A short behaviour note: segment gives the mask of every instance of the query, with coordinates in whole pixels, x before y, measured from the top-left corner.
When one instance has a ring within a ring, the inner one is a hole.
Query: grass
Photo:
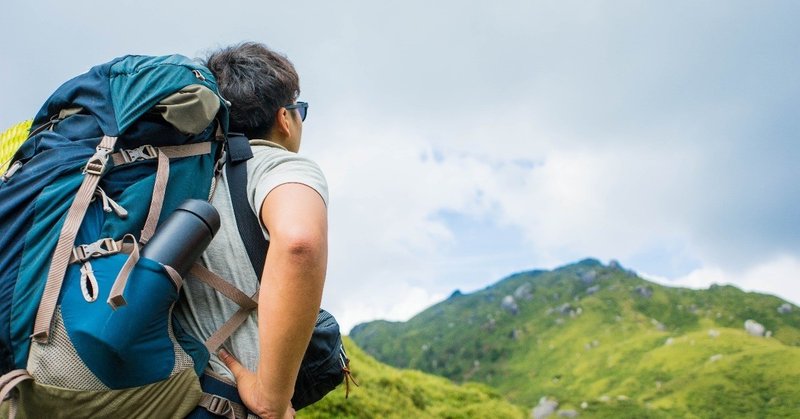
[[[477,418],[527,418],[526,409],[509,403],[500,393],[484,384],[472,383],[456,384],[444,378],[417,371],[397,369],[381,363],[366,354],[349,339],[345,337],[345,345],[351,358],[353,373],[360,386],[351,388],[350,396],[346,398],[346,386],[342,385],[316,404],[298,412],[297,418],[401,418],[418,417],[460,419]]]

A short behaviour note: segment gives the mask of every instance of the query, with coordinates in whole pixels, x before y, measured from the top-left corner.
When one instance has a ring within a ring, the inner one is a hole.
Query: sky
[[[6,3],[0,23],[0,130],[33,116],[50,93],[66,80],[114,57],[129,54],[204,56],[213,49],[243,41],[259,41],[289,56],[301,76],[301,99],[310,103],[301,152],[321,165],[330,186],[330,256],[323,306],[336,316],[345,332],[360,322],[377,319],[404,320],[453,293],[477,291],[513,273],[533,269],[551,269],[589,257],[615,261],[661,284],[704,288],[716,282],[776,295],[800,304],[800,85],[800,3],[789,1],[425,1],[381,2],[356,0],[287,2],[253,1],[47,1]]]

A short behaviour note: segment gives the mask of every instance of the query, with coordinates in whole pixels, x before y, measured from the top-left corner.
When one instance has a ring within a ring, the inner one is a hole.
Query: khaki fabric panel
[[[220,99],[213,91],[202,85],[195,84],[187,86],[159,102],[154,109],[161,114],[164,119],[177,128],[180,132],[188,134],[200,134],[215,118],[220,106]]]
[[[198,405],[202,392],[198,378],[194,371],[189,369],[166,380],[134,389],[99,391],[77,391],[39,384],[30,380],[22,382],[18,387],[20,395],[16,417],[20,419],[61,418],[112,418],[116,419],[127,418],[184,418]],[[8,418],[10,403],[4,402],[0,408],[0,418]]]

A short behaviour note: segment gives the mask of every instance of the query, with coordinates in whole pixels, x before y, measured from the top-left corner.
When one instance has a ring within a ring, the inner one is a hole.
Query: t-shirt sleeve
[[[264,200],[271,191],[278,186],[289,183],[296,183],[305,185],[317,191],[327,207],[328,201],[328,191],[326,179],[318,165],[313,161],[305,157],[284,150],[267,147],[254,148],[254,156],[248,163],[248,196],[251,206],[260,219],[260,211]]]

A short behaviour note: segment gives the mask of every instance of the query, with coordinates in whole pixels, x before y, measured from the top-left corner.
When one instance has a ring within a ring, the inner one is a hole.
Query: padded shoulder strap
[[[236,133],[229,133],[226,172],[229,190],[238,230],[243,241],[252,266],[259,281],[264,268],[265,256],[270,243],[265,239],[261,231],[261,224],[257,216],[250,207],[247,195],[247,160],[253,157],[252,151],[249,144],[249,140],[244,135]]]

